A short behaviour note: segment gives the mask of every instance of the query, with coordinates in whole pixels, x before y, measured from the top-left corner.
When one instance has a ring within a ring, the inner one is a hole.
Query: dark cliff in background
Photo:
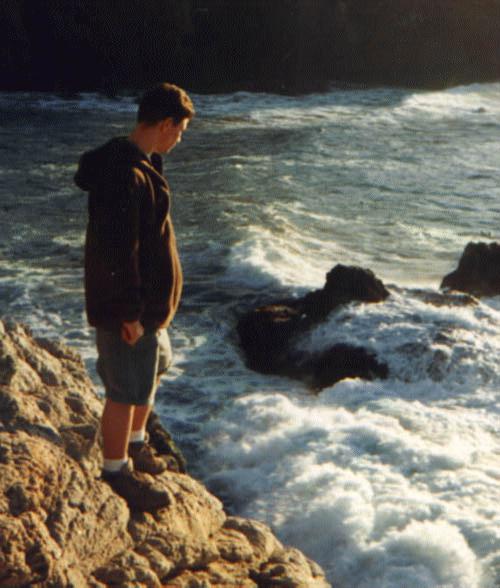
[[[435,87],[500,78],[500,0],[302,0],[3,0],[0,4],[0,90],[115,90],[145,86],[153,82],[168,79],[200,92],[243,89],[297,92],[320,89],[333,80]]]

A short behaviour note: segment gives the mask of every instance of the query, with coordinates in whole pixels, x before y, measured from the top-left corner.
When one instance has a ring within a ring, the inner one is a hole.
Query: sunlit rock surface
[[[125,502],[99,479],[101,460],[99,441],[99,422],[102,402],[96,395],[79,356],[68,347],[54,342],[34,340],[23,326],[0,322],[0,586],[13,588],[26,586],[79,587],[87,586],[154,587],[260,587],[321,588],[329,586],[320,568],[295,549],[282,546],[267,527],[259,522],[226,515],[219,501],[198,482],[180,471],[184,469],[182,457],[156,421],[150,432],[158,450],[170,456],[171,469],[159,477],[172,498],[169,506],[152,514],[130,512]]]

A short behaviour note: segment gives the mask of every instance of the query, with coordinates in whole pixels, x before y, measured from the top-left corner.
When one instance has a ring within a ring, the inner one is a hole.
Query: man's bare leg
[[[152,409],[152,405],[137,405],[132,408],[134,408],[133,413],[131,431],[132,429],[132,441],[144,441],[144,435],[148,418],[150,413]],[[141,439],[137,438],[141,436]]]
[[[101,422],[103,441],[103,452],[105,460],[127,460],[127,451],[130,435],[134,411],[133,405],[125,404],[106,399]]]
[[[134,411],[134,406],[115,402],[107,399],[105,405],[102,418],[102,429],[104,448],[104,466],[101,478],[106,481],[116,493],[126,500],[131,508],[141,511],[152,511],[167,506],[170,502],[169,493],[160,485],[152,484],[149,480],[139,477],[127,464],[128,457],[127,453]]]
[[[130,442],[143,442],[145,438],[145,434],[147,423],[148,418],[152,410],[153,406],[151,405],[135,405],[133,415],[132,428]],[[156,380],[156,387],[158,387],[160,382],[161,377],[159,375]]]

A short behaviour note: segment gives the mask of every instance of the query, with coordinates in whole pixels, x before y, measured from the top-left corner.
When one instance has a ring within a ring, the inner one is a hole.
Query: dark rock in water
[[[375,276],[371,270],[350,266],[346,266],[338,264],[326,275],[326,283],[323,289],[314,291],[303,298],[301,305],[304,313],[310,317],[316,319],[324,318],[333,310],[339,306],[352,301],[379,302],[385,300],[389,295],[388,291],[380,280]]]
[[[275,373],[286,364],[286,358],[288,351],[288,344],[292,336],[297,332],[299,325],[303,319],[298,309],[293,307],[298,302],[292,301],[287,304],[273,304],[255,309],[242,317],[239,322],[237,328],[242,347],[246,352],[248,367],[264,373]]]
[[[421,289],[417,288],[408,290],[405,290],[425,303],[436,307],[451,306],[460,307],[477,305],[478,301],[474,296],[464,293],[451,291],[447,292],[440,292]],[[393,287],[394,290],[403,292],[399,288]]]
[[[366,379],[387,377],[388,369],[385,364],[380,364],[373,353],[362,348],[342,344],[334,346],[313,356],[299,355],[292,347],[293,341],[300,335],[324,319],[335,309],[350,302],[381,302],[390,295],[382,282],[370,271],[362,268],[337,265],[327,274],[325,288],[314,291],[299,299],[291,299],[260,307],[248,313],[241,318],[237,327],[241,345],[246,355],[248,367],[257,371],[284,375],[303,380],[314,388],[322,388],[348,377],[360,377]]]
[[[494,296],[500,294],[500,245],[497,243],[469,243],[466,247],[459,262],[457,269],[444,277],[440,287],[449,290],[456,290],[478,296]]]
[[[300,366],[304,373],[308,374],[307,381],[310,386],[316,389],[321,389],[331,385],[343,379],[356,377],[368,380],[388,378],[389,369],[387,365],[378,361],[375,354],[361,347],[356,347],[345,344],[337,344],[311,358]]]

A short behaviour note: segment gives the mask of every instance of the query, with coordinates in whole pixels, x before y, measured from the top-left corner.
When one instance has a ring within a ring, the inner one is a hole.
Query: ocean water
[[[500,240],[500,84],[486,84],[435,92],[388,89],[333,88],[330,92],[297,97],[242,93],[194,97],[198,114],[177,149],[164,160],[174,197],[173,212],[186,279],[183,303],[171,330],[176,363],[158,391],[157,410],[188,458],[191,470],[235,513],[267,522],[284,543],[297,546],[322,565],[335,588],[491,588],[500,586],[500,298],[483,299],[476,306],[432,305],[425,295],[436,291],[443,276],[454,268],[467,242]],[[0,94],[0,314],[28,323],[37,334],[62,338],[82,353],[99,390],[92,330],[87,327],[83,310],[82,251],[86,218],[86,198],[71,182],[80,153],[114,135],[126,134],[134,122],[134,97],[111,99],[91,93],[70,97],[31,93]],[[387,285],[392,295],[384,304],[347,306],[296,344],[312,351],[339,342],[364,344],[390,365],[391,377],[385,381],[346,380],[315,395],[299,382],[248,371],[240,352],[235,327],[239,314],[259,304],[322,286],[326,272],[338,263],[368,267]]]

